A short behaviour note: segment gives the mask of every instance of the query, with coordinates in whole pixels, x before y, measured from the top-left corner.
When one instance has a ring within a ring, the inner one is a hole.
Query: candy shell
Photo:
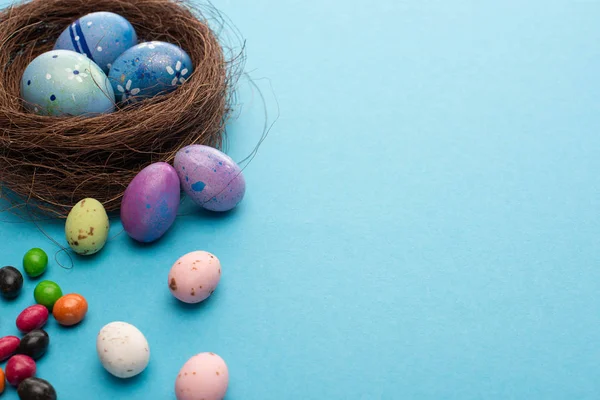
[[[155,241],[164,235],[174,222],[177,215],[180,199],[180,184],[177,174],[172,166],[163,162],[159,162],[150,165],[137,174],[126,189],[122,201],[120,214],[123,226],[128,235],[137,241],[147,243]]]
[[[34,360],[30,357],[25,355],[15,355],[9,359],[6,365],[5,369],[6,379],[12,386],[17,387],[22,381],[26,379],[34,376],[36,372],[36,364]]]
[[[103,367],[111,374],[119,378],[130,378],[143,372],[149,363],[150,355],[149,346],[145,336],[133,325],[123,322],[116,321],[106,325],[100,331],[97,337],[97,353]]]
[[[49,336],[46,331],[41,329],[37,329],[27,333],[21,340],[17,352],[19,354],[26,355],[36,360],[43,356],[46,352],[50,342]]]
[[[29,307],[22,311],[19,315],[16,320],[16,326],[21,332],[26,333],[33,331],[35,329],[39,329],[45,325],[48,319],[49,315],[48,309],[44,306],[38,304]]]
[[[106,75],[93,61],[82,55],[72,51],[62,50],[54,50],[40,55],[29,64],[24,73],[21,82],[21,95],[24,101],[24,105],[27,110],[40,115],[53,116],[85,116],[90,117],[114,111],[115,105],[115,98],[113,89]]]
[[[201,145],[190,145],[180,150],[176,155],[174,165],[179,176],[184,191],[196,204],[208,210],[221,212],[231,210],[241,202],[244,196],[246,186],[244,177],[240,167],[227,155],[212,147]]]
[[[2,394],[4,392],[5,388],[5,375],[4,371],[0,368],[0,394]]]
[[[23,276],[20,271],[15,268],[11,266],[7,266],[0,269],[0,292],[4,298],[13,299],[17,297],[21,291],[23,284]]]
[[[54,282],[48,280],[44,280],[37,284],[34,290],[34,298],[37,304],[40,304],[48,308],[49,311],[52,311],[54,305],[58,299],[62,297],[62,291],[59,285]]]
[[[24,380],[19,384],[18,389],[18,395],[21,400],[57,400],[57,395],[56,391],[52,385],[48,381],[38,378],[32,377]]]
[[[229,375],[227,366],[222,358],[213,353],[201,353],[188,360],[181,369],[176,380],[175,387],[175,391],[177,400],[223,400],[227,391],[229,380]]]
[[[186,303],[198,303],[209,297],[215,290],[221,278],[221,265],[219,260],[213,254],[203,251],[197,251],[185,255],[178,260],[172,267],[168,277],[168,283],[171,293],[178,299]]]
[[[97,200],[90,198],[86,198],[77,203],[72,209],[69,214],[66,221],[65,228],[66,238],[72,250],[81,255],[91,255],[96,253],[103,248],[108,238],[109,226],[109,221],[108,216],[102,204]]]
[[[0,339],[0,362],[1,362],[6,360],[15,354],[20,343],[20,339],[15,336],[6,336],[1,338]]]
[[[34,278],[41,276],[46,270],[48,262],[48,257],[44,250],[37,248],[33,248],[27,252],[24,256],[23,261],[23,266],[26,273],[29,277]]]
[[[161,94],[169,93],[185,82],[193,72],[193,66],[191,58],[184,50],[177,46],[169,43],[153,41],[140,44],[129,49],[116,59],[109,73],[109,78],[118,102],[135,102]]]
[[[112,64],[120,55],[128,49],[137,44],[137,35],[133,26],[123,17],[117,14],[109,12],[95,12],[86,15],[76,20],[67,28],[63,32],[59,37],[55,45],[54,49],[70,50],[83,54],[98,64],[107,75]]]
[[[78,294],[67,294],[56,301],[53,308],[53,315],[58,323],[64,326],[72,326],[81,322],[87,313],[88,309],[88,304],[85,298]]]

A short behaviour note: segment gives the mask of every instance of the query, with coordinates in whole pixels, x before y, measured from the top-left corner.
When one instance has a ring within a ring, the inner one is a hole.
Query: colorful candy
[[[72,249],[78,254],[83,255],[88,255],[95,254],[103,248],[108,238],[109,226],[109,219],[104,207],[99,201],[90,198],[86,198],[77,203],[70,212],[67,218],[65,226],[65,230],[67,241]]]
[[[152,242],[163,236],[175,221],[180,201],[180,185],[178,176],[172,166],[163,162],[159,162],[150,165],[137,174],[125,191],[122,201],[120,214],[123,226],[128,235],[139,242]]]
[[[178,260],[171,268],[168,278],[169,289],[174,296],[185,303],[198,303],[209,297],[215,290],[220,280],[221,274],[221,268],[220,261],[213,254],[203,251],[197,251],[185,255]]]
[[[47,350],[50,341],[49,336],[46,331],[41,329],[37,329],[32,331],[27,334],[21,339],[20,344],[17,350],[18,354],[26,355],[36,360],[43,356]]]
[[[16,323],[17,328],[23,333],[27,333],[32,331],[35,329],[39,329],[43,327],[46,323],[48,319],[49,315],[49,311],[45,306],[37,304],[29,307],[22,311],[17,318]]]
[[[62,297],[62,291],[59,285],[54,282],[48,280],[44,280],[37,284],[34,290],[34,298],[37,304],[40,304],[48,308],[49,311],[52,311],[54,305],[59,298]]]
[[[4,372],[0,367],[0,394],[2,394],[4,392],[5,388],[5,376]]]
[[[108,372],[117,377],[122,378],[130,378],[143,372],[149,362],[150,354],[148,342],[143,334],[133,325],[123,322],[112,322],[103,327],[100,331],[97,337],[97,353],[102,365]]]
[[[29,277],[34,278],[41,276],[46,270],[48,262],[48,257],[46,253],[41,249],[37,248],[33,248],[26,253],[23,259],[23,266],[26,273]]]
[[[5,370],[6,378],[9,383],[13,386],[17,387],[22,381],[26,379],[34,376],[36,372],[36,364],[34,360],[30,357],[25,355],[15,355],[9,359],[6,365]]]
[[[23,284],[23,276],[20,271],[13,267],[8,266],[0,269],[0,292],[4,298],[11,299],[16,298],[19,294],[22,288]]]
[[[201,353],[188,360],[181,369],[175,383],[175,391],[177,400],[195,400],[199,399],[208,400],[222,400],[225,396],[228,387],[229,379],[229,375],[227,366],[222,358],[213,353]]]
[[[32,377],[24,380],[20,383],[17,390],[20,400],[57,400],[57,394],[54,388],[48,381],[38,378]]]
[[[196,204],[208,210],[220,212],[229,211],[238,205],[244,197],[246,185],[241,168],[227,155],[212,147],[200,145],[190,145],[180,150],[176,155],[174,165],[180,178],[183,189],[186,193]]]
[[[1,362],[6,360],[15,354],[20,343],[20,339],[15,336],[8,336],[0,338],[0,362]]]
[[[88,304],[85,298],[78,294],[67,294],[56,301],[53,308],[53,315],[59,324],[66,326],[76,325],[82,321],[87,313],[88,309]]]

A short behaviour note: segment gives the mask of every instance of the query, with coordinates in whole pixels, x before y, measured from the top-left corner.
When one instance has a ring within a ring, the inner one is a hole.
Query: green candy
[[[37,304],[43,305],[52,311],[54,305],[59,298],[62,297],[62,291],[59,285],[54,282],[48,280],[44,280],[39,283],[34,290],[34,297]]]
[[[42,275],[46,270],[48,262],[48,257],[46,253],[41,249],[37,248],[33,248],[26,253],[23,259],[23,263],[24,269],[27,275],[32,278],[38,277]]]

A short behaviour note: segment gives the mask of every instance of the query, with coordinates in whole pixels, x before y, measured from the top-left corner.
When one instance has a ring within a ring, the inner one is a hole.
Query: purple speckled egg
[[[139,172],[126,189],[121,203],[121,218],[124,229],[135,240],[147,243],[152,242],[162,237],[175,221],[180,201],[180,185],[178,175],[172,166],[163,162],[159,162],[150,165]]]
[[[180,150],[176,155],[174,164],[184,190],[196,204],[208,210],[222,212],[231,210],[241,202],[245,193],[245,181],[240,167],[227,155],[212,147],[200,145],[191,145]]]
[[[215,290],[221,278],[221,265],[219,259],[212,254],[205,251],[196,251],[187,254],[180,258],[171,268],[168,278],[168,282],[171,293],[178,299],[186,303],[198,303],[208,298]]]

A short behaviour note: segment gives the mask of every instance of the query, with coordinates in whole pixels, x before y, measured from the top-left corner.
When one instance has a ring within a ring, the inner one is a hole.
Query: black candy
[[[57,400],[57,395],[55,390],[51,384],[45,380],[39,378],[31,377],[33,378],[28,378],[21,382],[18,388],[18,395],[21,400]]]
[[[2,296],[8,299],[16,298],[19,294],[23,285],[23,276],[20,271],[13,267],[9,266],[0,269],[0,292]]]
[[[37,329],[30,332],[23,337],[17,349],[17,354],[20,354],[29,356],[35,360],[39,359],[40,357],[44,355],[49,345],[50,340],[48,334],[43,329]]]

